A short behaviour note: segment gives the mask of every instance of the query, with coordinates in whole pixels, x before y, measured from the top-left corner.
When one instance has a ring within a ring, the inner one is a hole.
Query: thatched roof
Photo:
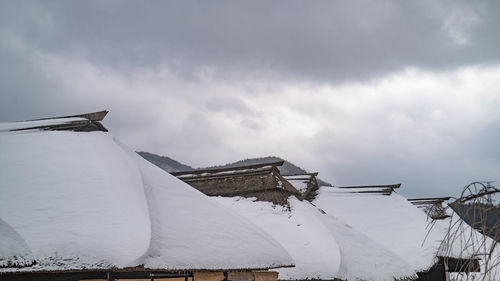
[[[393,192],[389,195],[382,196],[378,193],[362,193],[363,188],[341,188],[321,187],[318,195],[313,203],[326,212],[336,216],[397,254],[414,267],[416,271],[425,271],[431,268],[438,260],[437,256],[444,256],[450,258],[471,260],[472,254],[466,244],[460,245],[454,245],[444,253],[441,242],[447,236],[450,219],[433,221],[423,212],[398,193]],[[434,227],[428,228],[432,221]],[[352,189],[357,192],[345,192]],[[388,186],[380,186],[381,190]],[[365,187],[369,189],[374,187]]]
[[[0,222],[0,235],[6,233],[11,238],[0,237],[0,273],[24,272],[136,270],[141,267],[145,270],[171,271],[263,269],[293,265],[293,260],[278,242],[246,220],[228,210],[186,184],[150,163],[105,132],[88,133],[51,131],[52,126],[72,124],[76,121],[100,122],[92,114],[89,119],[80,117],[68,117],[0,124],[0,161]],[[20,241],[24,241],[27,247],[15,247]]]

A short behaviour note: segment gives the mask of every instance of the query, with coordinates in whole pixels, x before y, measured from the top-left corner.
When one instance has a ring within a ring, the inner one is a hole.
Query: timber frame
[[[26,280],[39,281],[117,281],[121,280],[140,281],[148,280],[152,281],[156,280],[169,281],[167,280],[178,281],[276,281],[278,277],[277,271],[259,270],[252,270],[220,271],[165,271],[155,270],[151,271],[145,270],[137,270],[137,268],[133,270],[111,270],[73,271],[69,270],[65,271],[37,272],[18,272],[0,273],[0,279],[8,281],[22,281]]]
[[[305,200],[312,202],[315,198],[316,197],[319,186],[317,179],[317,177],[318,173],[316,171],[315,173],[311,173],[293,174],[283,175],[284,178],[293,185],[295,181],[301,181],[306,184],[307,188],[305,190],[301,190],[297,188],[296,189],[300,191],[301,195],[300,199]]]
[[[387,195],[391,195],[394,190],[400,188],[401,184],[390,184],[388,185],[375,185],[353,186],[344,186],[338,187],[336,188],[345,189],[346,194],[347,193],[357,193],[376,194]]]
[[[302,199],[302,194],[281,175],[277,167],[283,165],[284,161],[266,163],[228,168],[200,169],[192,171],[178,172],[170,173],[208,196],[218,196],[229,197],[240,196],[248,198],[255,198],[259,201],[266,201],[285,206],[288,204],[288,197],[292,195]]]
[[[438,261],[428,271],[422,272],[417,272],[418,278],[416,281],[449,281],[449,272],[458,272],[465,273],[476,272],[480,272],[480,268],[479,259],[469,259],[446,257],[442,256],[438,256]]]
[[[409,202],[418,208],[423,209],[430,218],[436,220],[441,220],[450,217],[446,212],[443,206],[443,202],[448,200],[452,197],[434,197],[432,198],[416,198],[408,199]]]
[[[64,131],[80,131],[84,132],[95,131],[102,131],[107,132],[108,130],[102,125],[100,121],[104,119],[108,112],[109,111],[103,110],[103,111],[88,113],[56,117],[36,119],[23,121],[23,122],[38,121],[48,120],[55,119],[62,119],[61,123],[43,125],[33,126],[29,126],[16,129],[12,129],[11,131],[20,131],[37,129],[41,130]],[[62,120],[70,118],[81,118],[81,120],[76,120],[64,122]]]

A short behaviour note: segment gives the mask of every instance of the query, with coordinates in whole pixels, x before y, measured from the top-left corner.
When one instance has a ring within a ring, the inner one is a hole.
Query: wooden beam
[[[318,172],[314,172],[312,173],[305,173],[289,174],[283,174],[283,176],[299,176],[303,175],[307,176],[305,175],[310,176],[317,176],[318,174]]]
[[[254,272],[254,281],[276,281],[278,278],[278,272],[272,271],[266,271],[264,272]]]
[[[283,159],[282,161],[279,161],[263,163],[250,165],[233,167],[216,168],[204,169],[198,169],[190,171],[171,172],[172,175],[177,176],[189,174],[193,174],[214,173],[218,173],[226,171],[237,171],[249,169],[255,169],[267,166],[274,166],[272,167],[282,166],[284,163]]]
[[[254,281],[254,273],[252,272],[228,272],[227,276],[227,280],[232,281]]]
[[[352,189],[361,188],[388,188],[395,189],[400,188],[401,184],[393,184],[389,185],[375,185],[357,186],[351,186],[335,187],[338,188]]]
[[[420,201],[435,200],[446,201],[452,198],[450,197],[430,197],[426,198],[416,198],[406,199],[409,201]]]
[[[224,273],[221,271],[217,272],[194,272],[193,276],[194,278],[194,280],[192,281],[221,281],[225,279]]]
[[[172,172],[171,174],[186,182],[203,181],[203,180],[218,179],[228,178],[241,177],[253,175],[265,174],[269,174],[273,172],[273,167],[269,167],[271,168],[262,169],[258,169],[247,171],[236,171],[232,173],[217,173],[204,175],[202,174],[198,174],[190,175],[192,174],[178,175],[174,175]]]
[[[83,118],[87,119],[91,121],[102,121],[105,117],[109,111],[105,110],[102,111],[87,113],[73,115],[54,117],[44,118],[29,120],[25,120],[28,121],[33,121],[48,120],[52,119],[69,118]]]

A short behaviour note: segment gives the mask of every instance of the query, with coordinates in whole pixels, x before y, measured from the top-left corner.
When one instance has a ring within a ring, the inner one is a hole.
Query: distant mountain
[[[284,161],[284,164],[278,168],[282,175],[287,175],[300,174],[307,173],[307,171],[297,166],[290,162],[278,157],[272,156],[267,156],[269,157],[264,157],[247,159],[219,166],[206,167],[209,168],[226,168],[244,166],[249,165],[266,163],[271,162]],[[318,178],[318,182],[319,186],[332,186],[331,184],[324,181]]]
[[[195,169],[187,165],[181,163],[173,159],[166,156],[160,156],[152,153],[146,152],[137,152],[137,153],[150,162],[162,169],[168,172],[172,172],[187,171],[193,170]]]
[[[283,176],[284,175],[300,174],[307,173],[307,171],[281,158],[273,156],[266,157],[256,158],[241,160],[236,162],[218,166],[205,167],[208,169],[213,168],[226,168],[243,166],[257,164],[280,161],[284,161],[284,164],[278,168]],[[190,171],[196,169],[181,163],[169,157],[165,156],[160,156],[152,153],[146,152],[136,152],[150,162],[154,164],[164,170],[168,172]],[[331,184],[324,181],[318,178],[318,182],[319,186],[332,186]]]

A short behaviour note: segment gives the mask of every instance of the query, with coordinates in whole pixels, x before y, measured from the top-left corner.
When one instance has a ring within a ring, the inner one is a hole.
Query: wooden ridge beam
[[[284,160],[279,161],[271,162],[250,165],[233,167],[216,168],[204,169],[198,169],[190,171],[171,172],[172,175],[177,176],[191,174],[215,173],[218,173],[228,171],[234,171],[250,169],[255,169],[267,166],[271,166],[275,167],[284,165]]]

